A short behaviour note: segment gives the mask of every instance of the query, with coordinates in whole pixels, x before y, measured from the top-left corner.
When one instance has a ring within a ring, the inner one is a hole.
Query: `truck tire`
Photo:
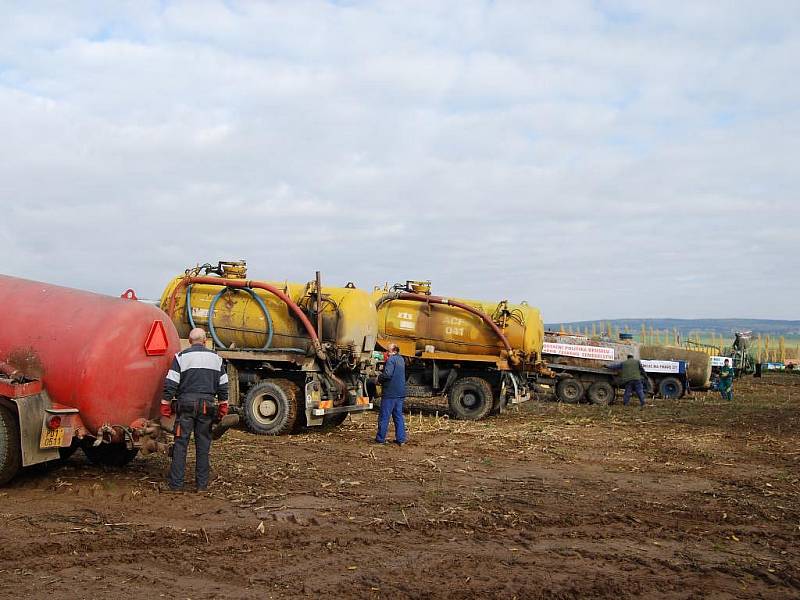
[[[592,404],[598,404],[607,405],[613,402],[616,393],[611,384],[605,381],[596,381],[587,389],[587,397]]]
[[[138,448],[128,449],[124,443],[105,443],[95,446],[91,443],[87,441],[82,447],[83,451],[87,458],[92,464],[113,467],[121,467],[126,465],[134,459],[138,453]]]
[[[242,407],[242,414],[247,428],[253,433],[260,435],[281,435],[289,433],[294,430],[298,423],[299,416],[297,396],[298,387],[290,381],[282,379],[263,381],[251,387],[244,399]]]
[[[584,394],[584,388],[581,382],[577,379],[573,377],[567,377],[560,380],[556,386],[556,396],[558,401],[566,403],[576,403],[580,401]]]
[[[683,395],[684,389],[683,385],[680,380],[674,377],[664,377],[658,384],[658,390],[661,397],[668,399],[675,399],[679,398]]]
[[[448,394],[448,402],[451,414],[454,418],[462,420],[479,420],[485,418],[493,408],[493,397],[490,383],[479,377],[464,377],[455,381]]]
[[[12,411],[4,406],[0,406],[0,486],[11,480],[17,473],[21,467],[21,456],[20,433],[16,418]]]

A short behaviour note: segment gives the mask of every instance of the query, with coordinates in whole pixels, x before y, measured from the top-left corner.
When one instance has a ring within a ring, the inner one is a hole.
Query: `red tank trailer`
[[[130,293],[118,298],[23,279],[0,275],[0,364],[0,405],[0,483],[11,478],[18,467],[58,458],[81,446],[91,460],[106,464],[125,464],[140,449],[146,452],[163,449],[163,432],[157,418],[164,377],[174,354],[180,350],[178,334],[169,318],[159,308],[131,299]]]

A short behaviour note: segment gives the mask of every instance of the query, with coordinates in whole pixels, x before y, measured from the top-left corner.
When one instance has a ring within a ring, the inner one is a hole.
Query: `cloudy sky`
[[[363,287],[409,279],[431,279],[440,295],[528,301],[541,308],[546,321],[623,317],[723,317],[800,318],[800,168],[800,3],[793,1],[531,1],[253,2],[136,2],[22,2],[0,6],[0,242],[3,273],[115,294],[131,286],[144,296],[157,297],[169,278],[192,264],[244,257],[255,279],[307,281],[319,268],[326,283],[354,282]]]

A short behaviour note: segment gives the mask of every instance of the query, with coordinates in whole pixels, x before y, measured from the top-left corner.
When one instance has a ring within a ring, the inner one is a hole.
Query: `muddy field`
[[[725,403],[709,393],[677,402],[657,401],[649,408],[566,406],[540,401],[481,423],[463,423],[415,411],[409,418],[410,442],[406,447],[372,445],[375,415],[347,423],[338,430],[267,439],[234,430],[214,446],[212,460],[216,476],[207,495],[160,493],[168,459],[138,457],[127,469],[115,471],[89,466],[79,452],[65,466],[27,472],[0,492],[0,598],[277,598],[302,597],[407,598],[776,598],[800,596],[800,377],[776,376],[764,381],[739,382],[735,403]]]

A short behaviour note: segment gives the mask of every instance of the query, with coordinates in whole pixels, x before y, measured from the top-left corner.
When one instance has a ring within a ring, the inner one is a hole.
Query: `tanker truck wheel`
[[[294,429],[298,422],[297,386],[288,380],[271,380],[261,382],[251,387],[243,402],[242,411],[245,423],[250,431],[259,435],[280,435],[288,433]]]
[[[684,388],[680,380],[674,377],[665,377],[658,383],[658,391],[662,398],[669,399],[675,399],[680,398],[683,394]]]
[[[606,405],[612,402],[615,396],[615,390],[607,381],[595,381],[589,388],[587,392],[587,396],[590,402],[594,404],[601,404]]]
[[[576,403],[580,401],[584,394],[584,388],[581,382],[577,379],[573,377],[568,377],[560,380],[556,386],[556,397],[560,402],[569,403]]]
[[[5,484],[14,477],[21,467],[21,457],[20,434],[18,425],[15,416],[9,409],[4,406],[0,406],[0,485]]]
[[[493,408],[493,400],[491,387],[487,381],[478,377],[464,377],[454,383],[448,394],[448,400],[450,411],[454,418],[462,420],[479,420],[485,418]]]
[[[138,448],[128,449],[124,443],[103,443],[98,446],[94,446],[89,440],[82,447],[83,451],[87,458],[92,464],[113,467],[121,467],[126,465],[134,459],[138,453]]]

